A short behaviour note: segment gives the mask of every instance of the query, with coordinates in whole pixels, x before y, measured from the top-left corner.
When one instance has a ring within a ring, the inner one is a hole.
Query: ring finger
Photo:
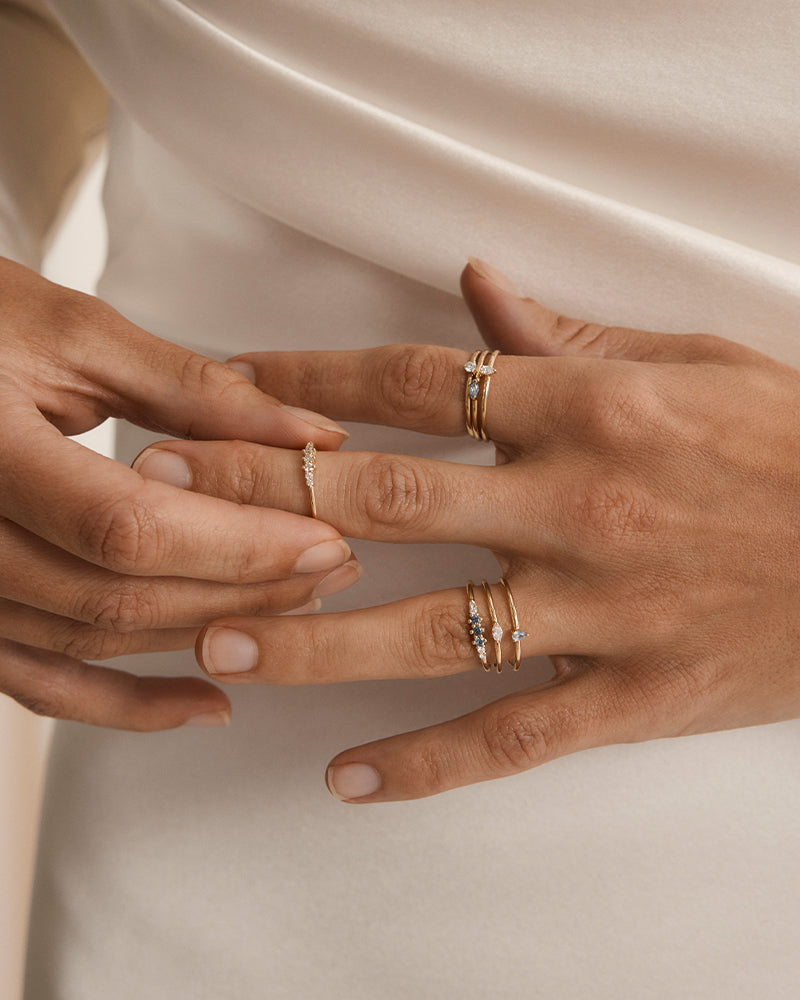
[[[519,469],[512,464],[496,467],[473,466],[383,453],[360,452],[316,453],[313,490],[318,517],[349,537],[392,542],[438,542],[478,544],[502,553],[520,550],[520,529],[509,516],[498,517],[498,510],[518,512],[523,495],[525,510],[520,514],[530,543],[539,556],[557,540],[549,538],[559,518],[555,471],[547,472],[542,463],[535,477],[537,489],[532,492],[530,470],[522,481]],[[311,492],[305,483],[300,453],[241,442],[198,442],[168,441],[151,446],[136,459],[133,466],[144,478],[155,478],[199,492],[250,505],[274,507],[302,514],[311,513]]]
[[[481,664],[468,621],[469,611],[465,589],[427,594],[381,606],[353,611],[282,619],[228,618],[214,621],[199,634],[196,652],[201,665],[211,677],[236,683],[316,684],[367,679],[416,678],[447,675],[475,668]],[[500,585],[492,587],[495,617],[503,632],[499,641],[504,660],[513,659],[516,651],[510,634],[516,627],[526,634],[519,639],[522,656],[553,653],[595,655],[604,654],[600,608],[595,613],[579,604],[552,575],[541,573],[535,587],[512,585],[517,616],[516,625]],[[493,620],[482,587],[474,588],[489,665],[494,662]]]

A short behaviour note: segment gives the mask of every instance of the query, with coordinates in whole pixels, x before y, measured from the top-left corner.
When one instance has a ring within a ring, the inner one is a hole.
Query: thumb
[[[656,362],[715,361],[735,361],[751,351],[726,339],[704,334],[686,335],[666,334],[600,324],[564,316],[532,299],[521,296],[508,277],[494,267],[476,258],[471,258],[461,277],[462,294],[479,330],[489,346],[509,354],[541,356],[576,356]]]

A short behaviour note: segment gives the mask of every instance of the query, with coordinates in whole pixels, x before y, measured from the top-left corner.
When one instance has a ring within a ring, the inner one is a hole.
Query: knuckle
[[[557,755],[556,721],[552,718],[547,718],[517,710],[489,714],[483,724],[482,739],[486,756],[492,766],[501,774],[523,771],[551,759]]]
[[[421,652],[420,657],[414,661],[419,664],[420,672],[427,677],[433,672],[449,673],[475,655],[467,633],[464,615],[454,608],[443,605],[431,605],[423,610],[416,620],[414,644]]]
[[[21,706],[35,715],[40,717],[57,719],[66,717],[66,710],[64,705],[57,697],[12,693],[11,697]]]
[[[79,542],[89,561],[98,564],[118,573],[145,574],[158,564],[158,538],[154,514],[144,503],[132,498],[116,498],[99,506],[90,507],[83,516],[78,528]]]
[[[266,493],[266,478],[264,472],[249,446],[242,442],[232,442],[230,446],[229,467],[225,473],[228,477],[227,489],[220,493],[224,496],[230,491],[237,502],[248,505],[252,504],[257,505],[263,503]]]
[[[59,643],[59,651],[74,659],[81,660],[105,660],[119,655],[122,651],[119,636],[110,631],[96,628],[87,625],[73,624],[69,628]]]
[[[592,323],[558,314],[553,316],[552,325],[553,336],[563,345],[573,350],[587,355],[602,354],[602,343],[608,328],[600,324]]]
[[[399,351],[395,348],[386,353],[380,364],[378,382],[381,394],[392,411],[403,418],[404,426],[423,427],[443,409],[447,395],[448,369],[442,363],[440,353],[434,348],[422,345],[410,345]]]
[[[658,522],[657,506],[654,499],[639,491],[615,482],[597,480],[574,492],[569,501],[571,520],[578,530],[579,535],[584,538],[588,536],[605,541],[619,542],[655,532]]]
[[[639,370],[628,366],[624,373],[612,378],[605,372],[598,378],[587,379],[582,388],[582,417],[587,438],[603,451],[623,450],[627,453],[640,442],[649,449],[653,441],[653,434],[665,425],[664,404],[651,377]]]
[[[413,775],[415,794],[422,797],[438,794],[449,785],[447,780],[452,760],[452,752],[444,741],[437,739],[429,739],[418,749],[415,755],[409,762],[409,770]]]
[[[97,628],[119,633],[127,633],[140,629],[156,627],[158,623],[156,611],[147,589],[136,580],[123,578],[114,581],[113,585],[92,594],[84,604],[80,618]]]
[[[355,495],[362,498],[363,510],[370,524],[397,529],[421,529],[429,525],[442,498],[439,494],[430,472],[409,460],[399,459],[392,456],[376,456],[365,465],[359,474]]]

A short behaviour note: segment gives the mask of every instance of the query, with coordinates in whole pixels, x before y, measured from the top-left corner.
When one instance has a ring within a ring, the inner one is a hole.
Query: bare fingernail
[[[293,572],[298,574],[320,572],[333,569],[341,565],[351,558],[351,548],[342,540],[331,540],[312,546],[300,555],[294,567]]]
[[[520,293],[510,278],[498,269],[478,258],[470,257],[469,264],[479,275],[498,287],[502,290],[520,297]]]
[[[313,592],[313,597],[320,598],[341,592],[356,583],[361,577],[363,573],[363,566],[355,559],[351,559],[349,562],[330,573],[319,583]]]
[[[254,366],[251,363],[236,361],[227,362],[229,367],[246,377],[251,383],[255,384],[256,380],[256,374]]]
[[[381,788],[382,780],[378,771],[370,765],[359,763],[352,763],[329,767],[326,774],[326,784],[332,795],[341,801],[346,802],[362,798],[374,793]]]
[[[256,666],[258,659],[258,646],[251,636],[233,629],[224,627],[210,628],[203,639],[201,656],[203,665],[208,672],[214,674],[231,674],[248,672]]]
[[[303,615],[306,614],[313,613],[319,610],[322,604],[321,600],[315,599],[299,607],[291,609],[282,613],[281,616]]]
[[[184,724],[185,726],[210,727],[227,726],[230,722],[230,713],[223,711],[213,712],[201,713],[188,719]]]
[[[285,405],[281,405],[282,409],[317,428],[342,435],[346,438],[349,437],[349,433],[337,423],[313,411],[301,408]]]
[[[176,453],[159,449],[147,450],[139,455],[131,467],[145,478],[160,481],[184,489],[190,488],[192,478],[190,468],[183,458]]]

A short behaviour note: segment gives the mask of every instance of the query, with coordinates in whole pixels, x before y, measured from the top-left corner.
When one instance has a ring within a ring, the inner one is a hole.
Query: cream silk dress
[[[219,356],[272,347],[359,347],[402,340],[477,346],[477,337],[456,290],[466,255],[480,255],[508,272],[526,292],[569,314],[676,332],[708,331],[749,343],[792,363],[800,363],[800,133],[798,126],[800,12],[787,0],[635,2],[631,0],[402,0],[53,0],[54,12],[112,96],[107,209],[111,251],[98,294],[150,331]],[[795,998],[798,982],[800,735],[795,724],[585,752],[526,774],[414,803],[348,808],[330,798],[321,779],[329,757],[347,746],[457,715],[547,675],[547,663],[531,660],[517,677],[472,673],[444,680],[233,690],[234,722],[225,732],[190,730],[142,736],[61,724],[52,751],[32,922],[27,1000],[261,1000],[472,1000],[500,997],[594,1000]],[[372,604],[496,573],[491,556],[470,548],[355,544],[366,578],[327,608]],[[491,462],[477,445],[355,427],[350,445]],[[198,670],[190,654],[130,659],[128,669],[177,673]],[[123,429],[119,454],[129,461],[145,435]],[[25,231],[6,210],[24,258]]]

